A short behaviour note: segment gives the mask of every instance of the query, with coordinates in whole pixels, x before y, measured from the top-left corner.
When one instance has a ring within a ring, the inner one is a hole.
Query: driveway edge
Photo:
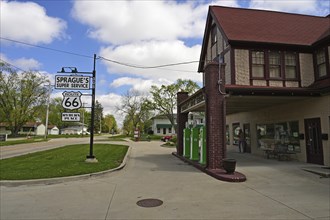
[[[44,184],[49,185],[66,182],[77,180],[81,180],[103,175],[109,173],[117,171],[123,169],[126,165],[128,158],[129,160],[129,155],[131,150],[131,146],[128,146],[128,149],[122,163],[117,167],[112,169],[98,172],[94,173],[84,174],[75,176],[61,177],[43,179],[23,180],[0,180],[0,186],[15,187],[15,186],[28,185]]]

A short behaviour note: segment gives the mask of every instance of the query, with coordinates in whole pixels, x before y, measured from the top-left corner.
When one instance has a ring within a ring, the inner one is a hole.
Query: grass
[[[123,139],[128,138],[131,136],[123,135],[115,135],[117,136],[112,136],[108,137],[108,140],[111,141],[127,141]]]
[[[129,146],[104,144],[94,144],[94,154],[99,162],[97,163],[85,163],[86,155],[89,155],[89,144],[80,144],[78,145],[70,145],[63,147],[45,151],[33,153],[17,157],[0,160],[0,180],[19,180],[36,179],[60,177],[78,175],[99,172],[117,167],[122,163]]]
[[[33,143],[46,141],[48,140],[42,139],[33,138],[31,139],[15,140],[6,139],[8,140],[4,142],[0,142],[0,147],[2,146],[6,146],[20,144]]]

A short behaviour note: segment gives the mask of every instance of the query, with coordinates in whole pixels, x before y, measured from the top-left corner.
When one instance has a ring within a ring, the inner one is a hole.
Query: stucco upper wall
[[[249,72],[249,52],[248,50],[236,49],[234,51],[235,57],[235,80],[237,85],[250,85],[249,81],[250,77]]]
[[[313,55],[311,54],[306,54],[303,53],[299,54],[300,67],[301,81],[301,86],[303,87],[307,87],[313,83],[314,81],[314,74],[313,59]]]

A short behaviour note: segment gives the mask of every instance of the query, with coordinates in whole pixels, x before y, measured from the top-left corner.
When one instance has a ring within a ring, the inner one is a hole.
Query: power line
[[[171,69],[163,68],[164,67],[169,67],[174,66],[185,65],[194,63],[198,63],[200,61],[190,61],[174,63],[169,64],[165,64],[153,66],[145,66],[134,64],[127,63],[119,61],[114,60],[100,56],[98,56],[97,59],[101,59],[105,61],[111,62],[116,64],[133,68],[144,69],[162,69],[172,71],[189,72],[196,73],[196,71],[180,70]],[[94,58],[91,56],[85,55],[72,52],[41,46],[24,42],[7,38],[1,37],[0,38],[0,39],[12,42],[29,46],[43,49],[57,52],[62,53],[78,56],[88,58]]]
[[[112,62],[117,64],[126,66],[135,68],[146,69],[150,69],[166,67],[173,66],[184,65],[198,62],[200,61],[191,61],[175,63],[170,64],[166,64],[154,66],[141,66],[133,64],[125,63],[117,61],[102,57],[103,56],[99,56],[99,58],[100,58],[107,61]]]
[[[25,45],[33,47],[35,47],[48,50],[54,51],[62,53],[64,53],[77,56],[88,58],[93,58],[93,56],[90,56],[76,53],[62,50],[46,47],[37,45],[24,42],[10,39],[2,37],[0,37],[0,39],[6,40],[12,42]]]
[[[4,63],[9,65],[15,68],[24,72],[26,71],[22,69],[6,61],[2,59],[0,59],[0,61],[4,62]]]

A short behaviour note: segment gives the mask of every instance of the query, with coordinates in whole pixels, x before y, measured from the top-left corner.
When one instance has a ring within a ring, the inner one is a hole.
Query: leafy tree
[[[158,114],[161,114],[166,116],[169,120],[172,125],[172,126],[177,127],[175,126],[175,122],[174,111],[176,110],[177,106],[177,93],[181,91],[187,92],[191,95],[199,89],[199,86],[194,82],[190,80],[186,80],[178,79],[177,82],[169,85],[163,85],[159,87],[155,86],[152,86],[150,92],[152,96],[152,101],[148,102],[148,105],[150,109],[152,109],[157,110]]]
[[[139,127],[140,130],[143,130],[144,126],[144,122],[148,120],[150,118],[151,114],[150,109],[147,104],[147,96],[136,91],[129,91],[123,96],[122,97],[122,101],[120,106],[117,106],[117,110],[126,116],[123,125],[125,130],[130,134],[130,132]]]
[[[117,124],[116,120],[112,114],[109,114],[105,115],[103,122],[104,120],[105,129],[109,132],[107,133],[117,132]]]
[[[8,123],[10,129],[13,135],[17,135],[19,131],[24,124],[30,120],[34,120],[39,114],[42,109],[42,106],[45,105],[47,97],[47,88],[44,87],[47,81],[47,77],[38,73],[30,71],[26,72],[18,73],[12,68],[8,65],[1,63],[0,64],[0,114],[3,121]]]

